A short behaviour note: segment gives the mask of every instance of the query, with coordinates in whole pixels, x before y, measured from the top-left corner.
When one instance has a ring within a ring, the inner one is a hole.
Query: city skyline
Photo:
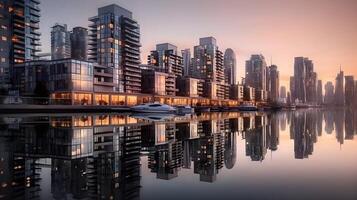
[[[318,0],[300,5],[297,1],[281,2],[253,1],[247,2],[226,0],[224,3],[212,1],[199,1],[189,2],[183,1],[166,3],[162,1],[115,1],[111,0],[99,1],[88,1],[84,4],[82,0],[71,2],[66,0],[59,2],[50,0],[41,3],[42,13],[40,30],[43,34],[41,38],[43,52],[50,52],[50,28],[56,23],[66,23],[70,29],[77,26],[89,27],[88,18],[96,13],[96,8],[113,3],[117,3],[128,9],[133,11],[135,19],[140,22],[142,35],[142,50],[141,57],[142,63],[146,63],[146,57],[156,44],[167,42],[177,45],[179,50],[188,48],[192,49],[199,37],[212,36],[216,38],[221,49],[232,48],[235,52],[237,57],[238,81],[244,74],[244,64],[251,54],[263,54],[266,58],[268,65],[272,63],[279,66],[281,85],[289,87],[289,78],[293,73],[294,57],[305,56],[314,60],[315,70],[324,83],[334,79],[340,65],[346,74],[357,76],[356,64],[357,58],[353,57],[357,52],[354,47],[357,43],[357,39],[352,36],[357,34],[357,27],[350,18],[357,17],[354,11],[357,6],[357,2],[346,0],[342,2],[326,2]],[[149,12],[151,7],[157,9],[156,13]],[[325,19],[330,16],[334,17],[326,23]],[[301,7],[304,12],[298,11],[297,6]],[[185,10],[185,15],[181,14],[180,10]],[[199,5],[203,5],[201,9],[197,12]],[[60,6],[64,9],[53,9]],[[219,15],[211,15],[212,11]],[[268,31],[271,26],[275,30]],[[82,12],[77,12],[80,7]],[[65,9],[66,15],[62,14]],[[302,25],[306,28],[301,29]]]

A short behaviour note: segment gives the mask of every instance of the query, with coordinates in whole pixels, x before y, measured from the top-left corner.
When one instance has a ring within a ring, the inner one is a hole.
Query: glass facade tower
[[[141,93],[141,71],[139,66],[140,62],[140,29],[139,25],[132,17],[132,13],[129,11],[117,5],[113,4],[113,5],[106,6],[98,9],[98,15],[89,19],[92,23],[90,26],[89,45],[90,45],[89,52],[89,60],[90,60],[113,70],[113,81],[116,92],[135,93]]]

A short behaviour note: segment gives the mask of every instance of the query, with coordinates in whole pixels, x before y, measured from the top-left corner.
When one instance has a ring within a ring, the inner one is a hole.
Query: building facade
[[[322,105],[323,103],[323,93],[322,84],[322,80],[318,80],[317,87],[317,103],[318,105]]]
[[[271,102],[275,102],[275,103],[279,101],[279,92],[280,86],[279,77],[279,73],[278,69],[276,65],[271,65],[273,66],[270,66],[268,70],[269,70],[269,81],[268,100]]]
[[[354,105],[355,87],[355,81],[353,76],[345,76],[345,102],[346,106],[351,107]]]
[[[40,34],[39,30],[40,14],[40,9],[39,7],[40,1],[36,0],[29,0],[25,1],[21,0],[4,0],[0,2],[0,43],[1,44],[0,51],[0,83],[7,88],[10,87],[10,83],[12,82],[13,68],[14,65],[23,62],[37,59],[37,53],[41,50],[39,49],[40,43]]]
[[[86,28],[80,27],[74,27],[70,35],[71,45],[71,57],[72,59],[83,60],[88,60],[88,31]]]
[[[167,43],[163,43],[165,44],[160,44],[156,45],[156,50],[150,52],[152,53],[148,56],[148,64],[151,65],[155,66],[167,73],[171,73],[175,74],[176,77],[179,77],[183,75],[184,68],[183,67],[183,59],[182,57],[178,55],[177,47],[174,45]]]
[[[192,73],[192,64],[191,60],[192,62],[191,50],[189,49],[185,49],[181,51],[182,56],[183,60],[183,75],[186,76],[190,76]]]
[[[117,5],[113,4],[108,6],[102,7],[98,9],[98,15],[89,19],[93,23],[90,25],[89,60],[111,69],[113,72],[113,80],[115,91],[129,93],[141,93],[141,71],[139,66],[140,62],[140,26],[133,18],[131,12]]]
[[[69,58],[71,57],[71,46],[70,33],[67,28],[67,24],[60,25],[62,24],[56,24],[52,27],[51,34],[51,58],[54,60]]]
[[[325,89],[324,104],[329,105],[333,105],[335,102],[335,88],[332,82],[327,82],[325,85]]]
[[[200,38],[199,45],[194,47],[194,60],[193,64],[194,68],[194,72],[193,74],[196,78],[205,79],[206,81],[224,83],[224,79],[223,58],[223,54],[218,48],[216,39],[213,37],[206,37],[204,38]]]
[[[258,93],[254,96],[260,96],[262,100],[266,100],[267,86],[267,67],[265,59],[263,55],[252,55],[250,59],[251,60],[246,61],[246,68],[245,83],[246,85],[254,88],[256,93]]]
[[[336,78],[335,89],[335,104],[339,106],[344,106],[345,104],[345,97],[344,80],[344,73],[341,69]]]
[[[224,54],[224,71],[226,83],[233,85],[238,83],[237,78],[237,62],[235,53],[231,48],[227,48]]]

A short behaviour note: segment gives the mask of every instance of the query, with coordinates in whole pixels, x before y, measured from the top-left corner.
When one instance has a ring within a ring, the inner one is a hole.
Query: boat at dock
[[[182,114],[193,114],[195,111],[195,109],[190,106],[176,106],[176,110],[177,114],[181,115]]]
[[[150,103],[142,104],[135,106],[131,108],[131,111],[135,112],[152,113],[175,113],[177,109],[169,105],[165,104],[163,104],[155,102],[156,103]]]
[[[244,103],[236,108],[240,111],[258,111],[258,107],[252,104],[251,104]]]

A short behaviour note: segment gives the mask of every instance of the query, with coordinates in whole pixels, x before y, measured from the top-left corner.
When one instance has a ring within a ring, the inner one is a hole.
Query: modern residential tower
[[[113,80],[114,89],[116,92],[135,93],[141,93],[141,71],[139,66],[140,62],[140,26],[133,18],[131,12],[117,5],[113,4],[98,9],[98,15],[89,19],[92,23],[90,26],[90,37],[89,60],[106,67],[108,71],[111,71]],[[94,84],[106,84],[99,80],[96,80]]]
[[[339,106],[343,106],[345,105],[345,101],[344,80],[344,73],[341,69],[336,78],[335,91],[335,104]]]
[[[177,48],[176,46],[169,43],[162,43],[164,44],[160,44],[156,45],[156,50],[150,52],[152,53],[148,56],[148,64],[150,65],[157,66],[158,68],[163,70],[162,72],[175,74],[176,77],[179,77],[183,75],[183,61],[182,57],[178,55]]]
[[[214,37],[206,37],[204,38],[200,38],[199,45],[194,47],[194,64],[193,62],[194,70],[194,75],[198,78],[204,79],[213,82],[217,82],[222,83],[224,82],[223,59],[223,54],[218,48],[216,40]]]
[[[52,60],[63,59],[72,57],[71,56],[71,48],[70,33],[67,29],[67,25],[66,24],[60,25],[62,24],[56,24],[52,27],[51,36],[51,56]]]
[[[327,82],[325,85],[325,89],[324,104],[329,105],[330,105],[334,104],[335,96],[335,91],[334,93],[335,89],[334,86],[332,82]]]
[[[269,81],[268,100],[271,102],[278,102],[279,98],[279,90],[280,86],[279,77],[279,73],[278,69],[276,65],[273,65],[268,68],[269,72]]]
[[[237,80],[237,65],[236,56],[234,52],[231,48],[227,48],[224,54],[224,68],[225,80],[226,80],[228,84],[233,85],[238,83]]]
[[[40,14],[40,9],[39,7],[40,1],[36,0],[4,0],[0,2],[0,48],[0,82],[2,87],[8,88],[10,82],[13,74],[13,66],[16,64],[37,59],[37,53],[41,50],[39,49],[40,43],[40,34],[39,30]]]
[[[354,96],[357,95],[353,92],[355,92],[355,84],[354,77],[352,76],[345,76],[345,102],[346,106],[351,107],[354,105]]]
[[[183,60],[183,75],[186,76],[190,76],[192,73],[192,64],[191,60],[192,62],[191,50],[189,49],[185,49],[181,51],[182,56]]]
[[[251,60],[246,61],[246,70],[245,81],[246,85],[255,88],[256,94],[255,96],[260,100],[266,100],[267,84],[267,65],[265,59],[263,55],[252,55],[250,59]]]
[[[71,33],[71,58],[74,59],[83,60],[87,60],[88,58],[88,31],[86,28],[80,27],[74,27]]]

